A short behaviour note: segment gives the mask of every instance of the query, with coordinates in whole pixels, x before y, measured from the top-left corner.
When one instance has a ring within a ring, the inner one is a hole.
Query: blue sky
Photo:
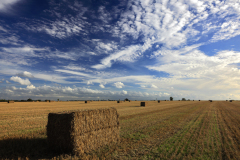
[[[135,100],[167,99],[171,96],[176,100],[184,98],[189,99],[240,99],[240,44],[240,0],[123,0],[119,1],[89,0],[43,0],[39,1],[23,0],[0,0],[0,99],[25,99],[29,98],[36,99],[68,100],[73,99],[122,99],[127,98]]]

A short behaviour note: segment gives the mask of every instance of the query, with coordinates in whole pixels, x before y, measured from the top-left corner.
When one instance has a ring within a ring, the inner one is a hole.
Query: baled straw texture
[[[85,103],[90,103],[90,101],[85,101]]]
[[[71,152],[78,155],[83,153],[87,153],[100,147],[112,143],[118,143],[120,140],[119,132],[120,128],[119,123],[119,115],[115,108],[108,108],[104,109],[88,110],[69,112],[65,113],[49,113],[48,117],[48,121],[47,130],[48,141],[50,148],[53,148],[58,151],[62,151]]]
[[[14,103],[14,101],[8,101],[8,103]]]
[[[117,101],[117,103],[122,103],[124,101]]]

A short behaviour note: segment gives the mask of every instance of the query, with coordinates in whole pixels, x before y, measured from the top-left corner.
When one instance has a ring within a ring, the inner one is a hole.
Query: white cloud
[[[156,85],[152,84],[151,87],[152,88],[158,88]]]
[[[106,87],[102,84],[98,85],[102,88],[104,88]]]
[[[128,92],[124,90],[121,92],[126,95]]]
[[[17,76],[21,77],[34,78],[34,76],[29,72],[25,71],[21,73],[16,74],[18,75]]]
[[[27,85],[27,89],[33,89],[37,88],[33,85],[29,85],[28,87]]]
[[[11,5],[15,4],[17,2],[21,0],[1,0],[0,3],[0,12],[7,12],[7,11]]]
[[[163,93],[163,95],[167,96],[171,96],[170,95],[169,93]]]
[[[113,84],[115,85],[114,86],[117,88],[121,88],[125,85],[121,82],[117,82]]]
[[[64,73],[77,75],[85,77],[91,77],[91,75],[80,72],[72,71],[68,70],[56,69],[55,71]]]
[[[17,76],[13,77],[15,76],[13,76],[9,79],[15,82],[17,82],[21,84],[22,85],[31,85],[31,81],[30,83],[29,79],[26,78],[25,80]]]
[[[7,84],[11,84],[11,81],[10,83],[7,79],[6,82]]]
[[[87,85],[93,84],[93,82],[89,81],[87,81]]]

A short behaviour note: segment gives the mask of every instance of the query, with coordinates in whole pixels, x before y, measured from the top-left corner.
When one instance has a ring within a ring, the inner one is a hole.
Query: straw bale
[[[158,103],[160,103],[160,100],[158,100]]]
[[[49,102],[56,102],[54,100],[50,100]]]
[[[45,100],[45,102],[51,102],[49,100]]]
[[[140,102],[140,106],[147,106],[148,104],[148,102]]]
[[[124,101],[117,101],[117,103],[122,103]]]
[[[90,101],[85,101],[85,103],[90,103]]]
[[[100,147],[113,143],[120,143],[120,137],[119,132],[120,128],[119,121],[119,115],[116,109],[112,107],[112,108],[99,109],[93,110],[86,110],[69,112],[57,113],[49,113],[48,117],[47,132],[47,137],[48,143],[50,148],[52,148],[56,151],[65,152],[71,152],[74,154],[79,155],[83,153],[87,153]]]
[[[212,102],[212,100],[208,100],[211,102]]]
[[[131,100],[128,101],[131,102]]]
[[[232,102],[232,100],[228,101],[231,102]]]
[[[227,99],[226,101],[228,101]]]
[[[8,101],[8,103],[14,103],[14,101]]]

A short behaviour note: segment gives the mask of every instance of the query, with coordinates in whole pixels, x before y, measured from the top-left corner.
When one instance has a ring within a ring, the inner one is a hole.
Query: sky
[[[234,0],[113,0],[41,0],[37,1],[29,0],[0,0],[0,99],[20,99],[82,100],[123,99],[127,98],[133,100],[164,100],[173,97],[174,101],[184,98],[194,100],[213,100],[240,99],[240,0]]]

